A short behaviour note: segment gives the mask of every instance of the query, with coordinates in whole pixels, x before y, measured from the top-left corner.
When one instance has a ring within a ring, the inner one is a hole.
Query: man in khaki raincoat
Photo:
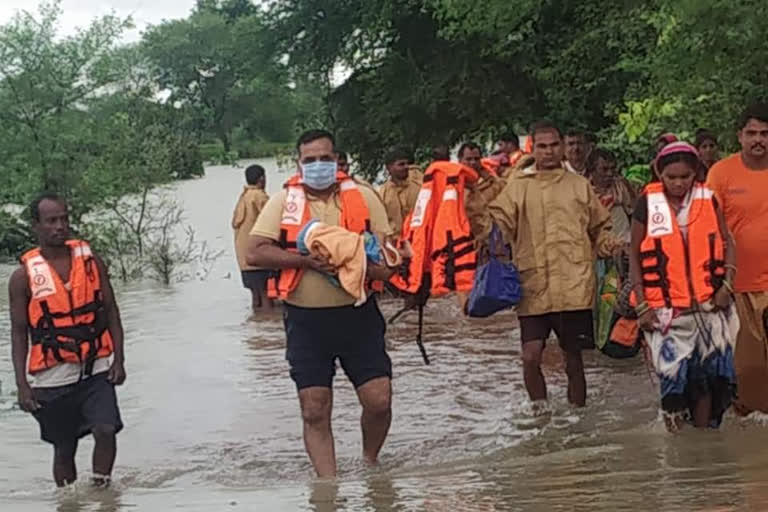
[[[606,257],[623,248],[623,242],[612,235],[611,215],[600,203],[588,180],[563,168],[564,143],[560,130],[552,123],[542,122],[532,127],[534,165],[513,171],[504,190],[488,207],[481,236],[487,237],[491,222],[495,222],[513,249],[513,261],[520,273],[523,297],[517,309],[521,327],[522,351],[525,385],[532,401],[547,399],[546,385],[541,369],[542,354],[547,337],[554,331],[565,354],[569,402],[577,406],[584,406],[586,401],[586,386],[581,351],[594,346],[592,312],[596,283],[594,265],[596,256]]]
[[[467,193],[466,212],[474,235],[477,229],[482,229],[483,223],[482,218],[487,215],[488,205],[499,195],[506,185],[506,180],[493,175],[482,166],[482,148],[474,142],[467,142],[460,147],[458,153],[459,162],[477,171],[480,177],[477,183],[467,187]],[[482,253],[486,246],[479,243],[480,252]]]
[[[379,188],[378,192],[384,204],[394,236],[399,236],[402,229],[403,221],[414,208],[423,180],[423,173],[415,166],[411,165],[411,157],[408,151],[398,148],[394,148],[388,152],[385,158],[385,163],[390,179]]]
[[[266,280],[270,271],[249,266],[246,261],[246,256],[251,230],[264,206],[270,198],[265,191],[266,181],[264,168],[259,165],[252,165],[245,169],[246,185],[238,201],[233,214],[232,227],[234,231],[236,256],[241,273],[243,286],[251,291],[252,297],[252,307],[254,311],[264,307],[272,307],[272,301],[266,297]]]

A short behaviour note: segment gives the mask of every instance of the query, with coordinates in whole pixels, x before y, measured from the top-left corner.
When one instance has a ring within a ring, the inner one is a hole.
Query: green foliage
[[[323,87],[327,113],[323,125],[335,130],[343,148],[352,152],[370,178],[379,170],[383,151],[391,144],[408,144],[421,152],[435,142],[453,144],[471,138],[486,140],[509,128],[522,132],[534,120],[548,117],[565,128],[574,127],[602,133],[608,145],[620,150],[627,162],[647,161],[654,137],[664,129],[686,136],[702,126],[724,135],[722,142],[730,149],[735,141],[733,121],[746,104],[764,94],[768,76],[764,38],[768,30],[768,18],[756,14],[765,6],[758,0],[621,0],[610,2],[595,0],[548,2],[529,0],[425,0],[343,0],[319,3],[312,0],[284,0],[273,4],[269,19],[290,57],[291,66]],[[341,68],[349,71],[349,77],[334,88],[329,78]]]
[[[329,127],[336,130],[341,146],[352,152],[370,178],[377,173],[387,146],[406,143],[418,149],[440,143],[453,145],[467,138],[487,139],[511,128],[523,132],[533,119],[548,117],[564,124],[597,130],[611,124],[611,109],[621,104],[630,84],[648,80],[643,58],[653,45],[654,27],[639,16],[647,4],[634,1],[607,3],[598,0],[554,3],[526,1],[433,0],[428,2],[397,0],[339,1],[318,6],[311,0],[290,0],[276,3],[272,18],[295,67],[322,78],[341,66],[353,70],[349,78],[340,86],[328,92]],[[626,19],[640,20],[627,26]]]
[[[21,251],[32,247],[33,243],[28,226],[17,216],[13,215],[6,211],[0,211],[0,258],[9,258],[15,255],[19,255]]]
[[[294,151],[295,142],[273,142],[261,140],[254,140],[242,139],[236,134],[233,139],[233,148],[230,152],[226,152],[220,141],[205,143],[200,146],[200,152],[204,162],[216,164],[227,164],[231,165],[236,164],[238,160],[243,159],[272,158],[286,153],[290,153]]]
[[[187,19],[170,21],[151,28],[145,33],[142,48],[150,63],[153,75],[159,87],[170,93],[168,101],[188,111],[198,131],[212,134],[221,141],[226,154],[231,151],[233,132],[237,129],[245,130],[251,139],[284,140],[293,138],[293,117],[292,92],[287,83],[288,73],[276,59],[272,42],[262,18],[257,9],[246,9],[243,2],[224,2],[200,1],[196,11]]]
[[[422,156],[434,144],[455,144],[471,138],[485,142],[508,130],[524,133],[530,122],[541,118],[599,133],[602,144],[617,153],[625,167],[646,165],[652,157],[653,138],[665,130],[688,138],[701,126],[720,134],[726,149],[735,148],[735,120],[745,104],[764,95],[768,76],[764,39],[768,26],[761,0],[591,0],[548,2],[529,0],[334,0],[280,0],[258,4],[250,0],[197,0],[195,10],[185,19],[164,22],[148,29],[139,45],[121,45],[118,40],[131,22],[108,15],[72,36],[61,38],[56,31],[60,3],[44,4],[37,15],[19,14],[0,31],[0,202],[22,204],[45,188],[61,191],[72,200],[76,222],[92,211],[112,207],[116,198],[145,192],[147,187],[201,175],[204,161],[233,163],[239,158],[266,156],[293,151],[289,145],[300,129],[324,127],[336,132],[339,148],[347,151],[367,178],[377,176],[387,147],[405,144]],[[12,253],[25,243],[19,215],[0,221],[0,249]]]
[[[37,13],[21,12],[0,29],[0,150],[0,203],[25,205],[43,190],[57,191],[69,199],[74,226],[101,240],[116,227],[108,224],[99,225],[106,233],[95,232],[87,214],[112,208],[117,199],[175,180],[202,177],[204,156],[200,146],[202,140],[220,139],[226,159],[271,153],[283,147],[275,141],[292,140],[304,114],[301,109],[317,110],[303,80],[289,81],[289,72],[277,62],[273,38],[265,27],[259,10],[246,0],[199,0],[197,9],[188,19],[164,23],[149,30],[139,45],[120,44],[123,31],[132,26],[130,20],[109,16],[99,18],[72,36],[63,37],[56,31],[61,14],[60,0],[42,4]],[[15,208],[0,221],[0,257],[14,257],[29,243],[21,208]]]

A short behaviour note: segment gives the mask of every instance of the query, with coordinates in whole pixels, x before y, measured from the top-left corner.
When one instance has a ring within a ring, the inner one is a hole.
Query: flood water
[[[121,433],[113,488],[95,492],[84,483],[64,493],[54,490],[50,474],[52,449],[40,441],[37,422],[17,408],[10,356],[7,295],[0,295],[0,511],[230,510],[301,511],[605,511],[628,510],[685,511],[768,510],[768,430],[758,421],[727,418],[721,431],[666,434],[657,414],[657,392],[641,360],[615,361],[596,353],[587,354],[588,407],[578,411],[567,406],[562,361],[553,342],[546,352],[545,372],[551,399],[550,413],[533,414],[522,383],[518,329],[513,313],[481,321],[463,319],[452,300],[433,301],[427,307],[426,342],[433,364],[425,367],[415,344],[416,314],[406,315],[387,332],[394,369],[394,420],[378,469],[367,469],[362,462],[358,404],[353,390],[340,371],[335,383],[334,425],[340,474],[336,481],[316,482],[303,448],[298,404],[284,357],[284,336],[280,316],[250,319],[248,294],[242,289],[232,251],[230,215],[242,186],[242,170],[215,166],[204,179],[179,184],[177,190],[199,239],[226,251],[205,281],[190,281],[167,288],[149,281],[116,286],[126,331],[128,380],[118,393],[126,429]],[[77,458],[81,476],[87,476],[92,442],[84,439]],[[261,161],[269,170],[271,192],[287,177],[277,173],[274,161]],[[398,309],[397,302],[382,303],[386,317]],[[0,267],[0,279],[5,287],[11,267]]]

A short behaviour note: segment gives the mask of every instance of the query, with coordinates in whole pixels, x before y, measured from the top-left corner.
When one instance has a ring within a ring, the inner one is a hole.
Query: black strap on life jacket
[[[447,241],[444,247],[433,251],[431,259],[436,260],[442,255],[446,255],[445,268],[445,287],[451,290],[456,290],[456,285],[455,277],[458,272],[476,270],[476,262],[457,265],[456,260],[468,254],[472,253],[475,249],[473,245],[474,237],[470,235],[461,237],[454,241],[452,231],[448,229],[447,236]],[[465,245],[460,250],[455,250],[459,245]]]
[[[283,249],[297,249],[297,241],[288,241],[288,233],[286,229],[281,229],[279,236],[278,245]]]
[[[52,354],[55,360],[59,362],[65,362],[60,351],[69,352],[77,356],[83,368],[83,375],[90,376],[99,350],[102,346],[102,337],[108,328],[108,321],[101,291],[96,291],[92,302],[65,313],[57,312],[51,312],[47,301],[41,301],[40,305],[43,315],[35,326],[30,326],[30,337],[32,345],[41,345],[46,366],[48,366],[48,355]],[[67,317],[73,317],[94,313],[94,318],[92,322],[63,327],[57,326],[55,320]],[[82,344],[88,344],[88,351],[86,357],[82,358],[81,349]]]
[[[455,185],[459,183],[460,179],[459,180],[459,176],[450,176],[446,178],[446,183]],[[428,174],[430,175],[425,175],[423,178],[423,183],[427,183],[433,181],[434,179],[434,174]]]
[[[640,252],[642,278],[643,286],[647,288],[660,288],[666,307],[671,308],[672,304],[669,290],[670,284],[669,276],[667,271],[669,259],[663,251],[661,239],[657,238],[654,241],[654,249]],[[652,273],[659,276],[655,279],[650,279],[647,275]],[[650,259],[655,259],[655,264],[649,264],[646,262]]]
[[[722,286],[725,279],[725,261],[716,259],[715,255],[716,241],[717,237],[715,233],[711,233],[708,235],[709,249],[709,260],[707,264],[707,270],[709,274],[710,283],[714,291],[719,289]]]

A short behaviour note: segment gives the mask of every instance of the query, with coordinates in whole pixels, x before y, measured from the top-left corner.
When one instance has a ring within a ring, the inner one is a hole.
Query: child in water
[[[684,142],[676,142],[661,148],[653,165],[660,181],[647,185],[634,211],[631,233],[630,270],[633,288],[634,306],[652,356],[653,365],[660,380],[662,413],[668,430],[674,433],[687,421],[699,428],[718,428],[735,395],[735,375],[733,365],[733,350],[739,327],[738,318],[732,305],[733,279],[736,271],[734,247],[720,208],[710,189],[695,181],[701,163],[696,148]]]

